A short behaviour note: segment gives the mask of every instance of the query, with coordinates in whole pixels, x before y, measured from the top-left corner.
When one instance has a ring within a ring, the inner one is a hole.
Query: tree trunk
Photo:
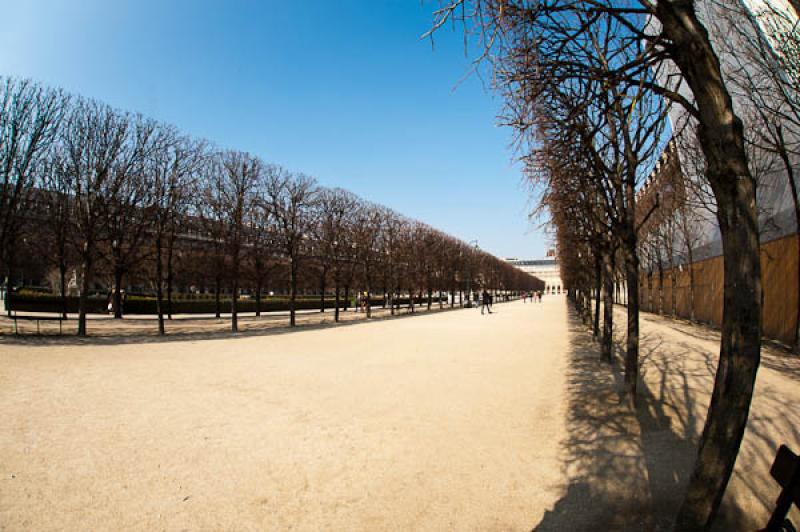
[[[604,253],[603,261],[604,301],[603,337],[602,335],[602,349],[603,357],[610,362],[612,358],[613,342],[613,308],[614,304],[613,300],[614,286],[614,258],[612,252]]]
[[[61,259],[59,266],[59,276],[61,295],[62,315],[62,319],[66,320],[68,308],[67,303],[67,292],[66,277],[67,267],[65,262]]]
[[[121,283],[122,285],[123,271],[119,268],[114,268],[114,292],[113,296],[114,298],[114,319],[120,319],[123,317],[122,300]]]
[[[626,281],[627,287],[627,331],[625,365],[625,373],[624,380],[631,400],[636,404],[636,398],[638,378],[639,326],[639,271],[638,258],[635,248],[635,240],[632,247],[630,241],[626,243],[625,258]]]
[[[239,280],[238,263],[234,268],[232,283],[231,306],[231,332],[235,333],[238,332],[238,304]]]
[[[670,270],[671,285],[671,315],[673,319],[677,317],[677,289],[678,279],[675,265],[673,264]]]
[[[733,198],[718,199],[718,213],[724,253],[724,301],[720,356],[709,411],[700,442],[697,460],[677,522],[676,530],[704,530],[709,528],[714,519],[734,466],[746,425],[760,359],[761,313],[761,277],[754,183],[741,180],[734,187]]]
[[[431,310],[432,302],[432,289],[428,287],[427,292],[427,310],[429,311]]]
[[[297,282],[297,273],[294,259],[292,260],[292,264],[290,268],[290,299],[289,303],[290,317],[290,327],[296,327],[296,304]]]
[[[595,261],[595,307],[593,321],[593,335],[595,338],[599,338],[600,332],[599,322],[600,316],[601,294],[604,273],[603,270],[603,259],[600,254],[596,254]]]
[[[659,284],[658,301],[659,299],[658,308],[658,314],[665,315],[664,306],[664,279],[665,277],[663,267],[660,260],[659,262],[658,267],[658,280]]]
[[[258,275],[258,279],[257,281],[255,297],[256,301],[256,308],[255,313],[256,317],[261,317],[261,305],[263,286],[263,281],[260,275]]]
[[[340,288],[338,280],[335,283],[335,322],[339,323],[340,303]]]
[[[325,300],[326,278],[326,273],[323,269],[320,280],[320,312],[323,313],[325,312]]]
[[[215,312],[216,318],[221,318],[221,303],[220,299],[221,289],[221,280],[218,275],[215,280]]]
[[[158,333],[161,337],[165,335],[165,331],[163,301],[163,275],[162,252],[161,238],[160,233],[156,238],[156,307],[158,319]]]
[[[713,522],[732,472],[746,425],[760,358],[762,287],[755,183],[748,166],[742,122],[736,115],[721,72],[720,63],[711,45],[707,31],[697,18],[694,2],[669,2],[661,0],[656,4],[656,13],[662,24],[662,31],[671,42],[672,57],[690,88],[697,103],[699,125],[697,133],[705,158],[707,178],[715,195],[724,259],[724,300],[720,355],[709,411],[699,445],[698,455],[685,498],[676,520],[676,531],[708,530]]]
[[[350,297],[350,287],[348,283],[346,286],[345,284],[345,294],[344,307],[344,311],[346,311],[349,309]]]
[[[169,244],[167,252],[167,313],[168,319],[172,319],[173,310],[172,306],[173,300],[173,290],[174,268],[173,260],[174,254],[174,245],[175,235],[170,235]]]
[[[92,261],[85,255],[83,259],[82,269],[81,290],[79,296],[79,309],[78,336],[87,336],[87,313],[88,293],[90,284]]]

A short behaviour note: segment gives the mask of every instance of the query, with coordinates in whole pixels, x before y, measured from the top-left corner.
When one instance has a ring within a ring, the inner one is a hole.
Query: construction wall
[[[763,333],[765,337],[776,339],[788,344],[794,344],[798,317],[798,300],[800,289],[798,285],[798,235],[793,235],[761,244],[762,285],[764,292],[763,319]],[[694,319],[719,326],[722,320],[723,294],[723,261],[721,256],[696,262],[690,266],[683,266],[675,269],[675,293],[677,316],[689,319],[692,314],[690,292],[690,268],[693,273],[695,284],[694,307]],[[664,269],[663,290],[659,290],[659,274],[656,270],[650,275],[643,273],[640,279],[640,302],[642,310],[670,315],[672,311],[673,283],[673,271]]]

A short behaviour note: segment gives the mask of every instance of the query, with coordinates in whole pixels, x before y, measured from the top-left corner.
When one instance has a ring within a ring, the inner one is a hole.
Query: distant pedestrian
[[[523,302],[525,303],[527,302],[528,292],[523,292]]]
[[[541,290],[537,292],[538,298],[538,302],[541,303],[542,301],[542,292]]]
[[[481,314],[484,315],[484,310],[488,310],[489,315],[492,313],[491,308],[491,303],[490,294],[484,289],[481,295]]]

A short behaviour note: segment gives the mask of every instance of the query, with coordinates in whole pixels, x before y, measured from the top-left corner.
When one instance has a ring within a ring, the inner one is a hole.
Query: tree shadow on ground
[[[641,379],[637,404],[633,406],[625,393],[622,368],[623,344],[616,343],[616,355],[610,364],[602,360],[598,346],[576,316],[570,313],[569,322],[570,344],[568,378],[568,438],[562,443],[569,482],[566,492],[551,511],[547,511],[534,531],[589,530],[651,531],[672,530],[696,457],[698,440],[708,401],[716,364],[711,353],[698,351],[688,344],[665,343],[658,335],[641,335]],[[713,530],[755,530],[757,523],[730,499],[725,499]]]
[[[697,445],[706,416],[714,381],[719,353],[719,341],[708,343],[704,331],[676,340],[675,336],[663,337],[660,329],[654,328],[642,333],[640,403],[637,409],[650,476],[655,514],[674,515],[680,506],[696,456]],[[795,404],[800,397],[796,384],[798,369],[792,353],[767,345],[762,351],[762,368],[759,373],[747,427],[733,474],[712,529],[717,531],[756,530],[764,527],[778,495],[779,487],[769,475],[769,469],[779,446],[784,443],[796,448],[800,443],[800,413],[794,408],[786,408],[786,404]],[[681,474],[671,486],[670,477],[659,470],[666,460],[677,465]],[[664,458],[650,461],[653,456]]]
[[[569,482],[565,493],[552,510],[547,511],[540,522],[533,530],[542,532],[572,530],[617,530],[628,531],[653,530],[653,523],[649,502],[645,459],[641,453],[638,424],[617,375],[601,359],[598,347],[577,317],[569,311],[569,343],[567,379],[568,392],[567,437],[562,443],[566,476]]]

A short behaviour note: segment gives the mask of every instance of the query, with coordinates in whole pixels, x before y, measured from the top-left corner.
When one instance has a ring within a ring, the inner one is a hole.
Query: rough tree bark
[[[722,240],[724,263],[723,319],[719,362],[708,414],[699,445],[698,456],[676,523],[676,531],[706,530],[711,526],[733,469],[746,425],[760,359],[762,291],[758,223],[756,204],[756,186],[748,165],[742,123],[734,112],[732,100],[722,77],[719,60],[711,45],[707,31],[697,18],[693,2],[670,2],[660,0],[655,9],[663,27],[662,32],[672,43],[672,57],[692,91],[697,105],[698,137],[706,162],[706,175],[717,201],[717,216]]]

